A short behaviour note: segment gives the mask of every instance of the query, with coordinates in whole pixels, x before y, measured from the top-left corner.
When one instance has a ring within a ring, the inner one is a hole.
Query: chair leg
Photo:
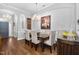
[[[54,51],[56,47],[56,44],[53,45]]]
[[[55,46],[53,46],[54,51],[55,50]]]
[[[37,52],[37,46],[39,45],[35,45],[35,49]]]
[[[52,53],[52,46],[50,46],[50,53]]]
[[[31,45],[31,39],[29,42],[29,45]]]
[[[27,40],[25,40],[25,45],[27,42]]]
[[[28,44],[29,46],[29,42],[28,40]]]
[[[25,40],[25,44],[28,44],[29,46],[29,41]]]
[[[33,43],[31,43],[31,48],[33,48]]]
[[[42,52],[44,52],[44,44],[42,44]]]

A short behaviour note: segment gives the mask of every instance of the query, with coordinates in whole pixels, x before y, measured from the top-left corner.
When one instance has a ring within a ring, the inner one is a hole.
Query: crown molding
[[[19,12],[24,13],[24,14],[31,13],[29,11],[26,10],[26,11],[23,10],[15,7],[13,6],[7,5],[7,4],[3,4],[4,3],[0,4],[1,5],[5,7],[8,7],[8,8],[14,9],[14,10],[19,11]],[[27,12],[26,12],[27,11]]]

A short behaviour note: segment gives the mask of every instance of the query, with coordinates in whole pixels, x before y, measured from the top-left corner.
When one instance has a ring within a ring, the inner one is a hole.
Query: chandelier
[[[39,18],[38,14],[37,13],[38,11],[37,6],[38,8],[38,3],[35,3],[36,7],[36,11],[32,18],[32,20],[38,20]]]

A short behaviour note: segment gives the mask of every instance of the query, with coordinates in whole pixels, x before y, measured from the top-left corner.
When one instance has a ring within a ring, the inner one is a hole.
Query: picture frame
[[[51,25],[51,16],[49,15],[47,16],[45,16],[41,17],[41,29],[50,29]]]
[[[27,29],[31,30],[31,18],[27,18],[27,23],[26,21],[27,25]]]

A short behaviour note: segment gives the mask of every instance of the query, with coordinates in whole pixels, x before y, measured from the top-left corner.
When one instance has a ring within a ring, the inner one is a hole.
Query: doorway
[[[8,38],[9,36],[9,23],[7,22],[0,22],[0,36],[4,38]]]

